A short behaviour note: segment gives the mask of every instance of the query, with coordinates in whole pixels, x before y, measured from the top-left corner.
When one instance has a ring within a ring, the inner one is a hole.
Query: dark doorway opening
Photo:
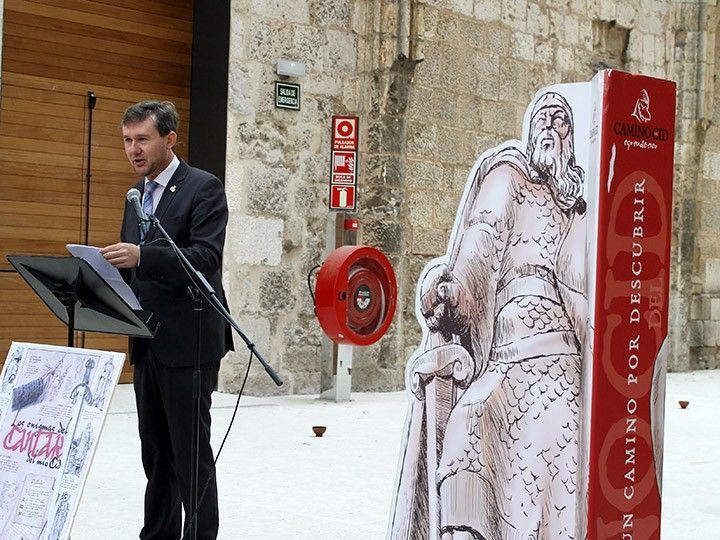
[[[189,145],[188,161],[193,166],[198,167],[214,174],[224,183],[226,154],[228,77],[230,25],[230,0],[213,0],[212,2],[202,1],[194,1],[193,26]]]

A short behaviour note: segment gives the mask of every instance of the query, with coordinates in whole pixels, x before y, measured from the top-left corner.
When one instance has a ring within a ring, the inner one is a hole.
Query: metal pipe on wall
[[[411,4],[412,0],[398,0],[398,15],[397,19],[398,29],[397,35],[398,43],[398,57],[410,58],[411,15]]]

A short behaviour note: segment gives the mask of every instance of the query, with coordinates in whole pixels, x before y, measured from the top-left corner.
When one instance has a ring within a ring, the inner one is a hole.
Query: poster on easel
[[[121,373],[125,354],[112,352],[38,344],[13,342],[9,350],[0,379],[0,537],[4,540],[61,540],[69,538],[73,518],[77,509],[114,389]]]

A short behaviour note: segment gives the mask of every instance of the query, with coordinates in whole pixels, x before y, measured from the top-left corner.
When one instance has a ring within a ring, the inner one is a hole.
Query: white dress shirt
[[[179,158],[174,155],[170,163],[170,164],[153,180],[159,184],[153,193],[153,207],[152,214],[156,212],[159,202],[169,181],[175,172],[179,165]],[[144,181],[145,183],[145,188],[150,180],[146,177]]]

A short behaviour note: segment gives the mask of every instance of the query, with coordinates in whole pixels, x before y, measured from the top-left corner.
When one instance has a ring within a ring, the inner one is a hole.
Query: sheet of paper
[[[102,256],[98,247],[76,244],[67,244],[66,247],[71,254],[76,257],[85,260],[110,285],[131,308],[136,309],[141,309],[138,299],[128,285],[122,278],[118,270],[113,266]]]

